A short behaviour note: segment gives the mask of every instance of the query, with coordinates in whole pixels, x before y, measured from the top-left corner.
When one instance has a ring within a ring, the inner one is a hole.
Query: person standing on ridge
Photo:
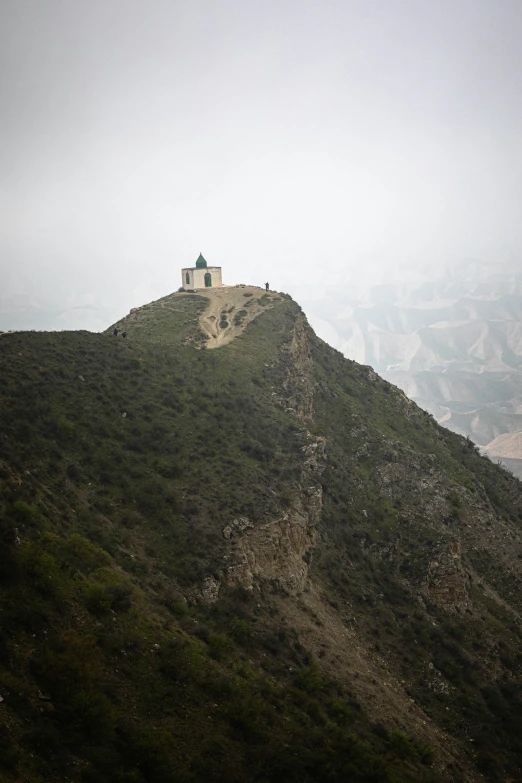
[[[266,291],[270,290],[269,289],[269,284],[267,281],[265,284]]]

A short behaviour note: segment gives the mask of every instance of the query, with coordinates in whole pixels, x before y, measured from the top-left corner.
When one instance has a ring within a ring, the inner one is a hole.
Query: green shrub
[[[241,325],[245,318],[248,314],[246,310],[242,309],[235,314],[233,321],[234,325],[238,326]]]
[[[72,534],[65,542],[63,548],[64,562],[72,568],[88,574],[95,569],[110,565],[111,559],[107,552],[79,534]]]
[[[264,734],[264,720],[268,711],[268,705],[260,694],[246,687],[240,687],[232,691],[225,709],[225,714],[227,719],[235,730],[240,732],[249,739],[258,739]]]
[[[154,469],[161,477],[169,479],[175,479],[180,477],[182,473],[182,467],[176,460],[163,458],[157,458],[153,464]]]
[[[325,690],[326,686],[326,682],[316,661],[312,661],[309,665],[302,668],[298,673],[295,679],[296,686],[309,693],[317,693]]]
[[[394,729],[391,733],[387,744],[393,754],[402,760],[407,759],[417,759],[419,755],[414,743],[411,738],[403,732]]]
[[[14,502],[13,507],[15,518],[21,523],[36,526],[43,522],[46,522],[45,518],[39,509],[35,505],[29,504],[22,500],[18,500]]]
[[[343,726],[352,721],[354,716],[354,711],[352,706],[351,706],[345,701],[341,699],[336,699],[331,701],[328,707],[328,713],[333,720],[340,725]]]
[[[86,605],[93,613],[102,614],[110,610],[119,611],[126,611],[130,608],[132,601],[132,584],[116,570],[108,568],[100,568],[91,574],[91,580],[83,586],[83,594]]]
[[[248,622],[237,617],[234,617],[229,624],[228,633],[233,640],[239,644],[246,645],[251,638],[251,630]]]
[[[86,607],[93,613],[98,615],[107,614],[111,608],[111,596],[106,585],[98,583],[87,583],[83,588],[83,595]]]
[[[224,633],[210,633],[208,637],[209,652],[212,657],[217,660],[223,660],[227,658],[232,648],[232,644],[229,638]]]
[[[180,619],[188,615],[188,608],[186,603],[182,601],[177,601],[169,605],[170,609],[176,618]]]
[[[200,644],[177,635],[174,639],[162,646],[159,652],[160,669],[162,673],[172,680],[179,682],[187,682],[192,681],[201,682],[205,680],[208,664],[208,659],[204,654]]]
[[[61,415],[58,419],[56,423],[56,427],[57,433],[61,438],[66,439],[70,439],[74,437],[75,431],[75,427],[74,423],[69,420],[65,415]]]
[[[24,541],[19,549],[19,558],[22,571],[35,589],[46,596],[63,599],[70,593],[70,582],[60,569],[58,560],[35,542]]]

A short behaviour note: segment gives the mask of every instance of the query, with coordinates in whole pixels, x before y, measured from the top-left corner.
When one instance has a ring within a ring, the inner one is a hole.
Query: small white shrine
[[[221,267],[212,266],[208,266],[207,262],[200,252],[195,267],[182,268],[182,286],[185,290],[215,287],[220,287],[223,285]]]

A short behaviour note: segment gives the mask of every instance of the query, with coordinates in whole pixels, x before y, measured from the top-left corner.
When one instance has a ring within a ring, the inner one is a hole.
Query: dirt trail
[[[220,347],[230,342],[244,331],[246,327],[255,317],[281,300],[281,295],[253,286],[241,286],[229,286],[202,291],[198,290],[198,294],[208,299],[209,303],[207,308],[200,317],[199,321],[200,329],[207,337],[206,348],[211,349]]]

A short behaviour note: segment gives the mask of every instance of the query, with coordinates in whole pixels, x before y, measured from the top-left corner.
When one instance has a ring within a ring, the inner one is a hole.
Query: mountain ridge
[[[521,751],[514,726],[519,712],[521,527],[519,482],[481,456],[469,441],[439,428],[432,417],[366,367],[347,360],[315,336],[298,305],[285,295],[238,287],[225,307],[207,308],[214,294],[177,293],[140,308],[115,324],[127,335],[76,333],[11,334],[0,337],[0,360],[4,377],[1,482],[3,497],[2,611],[7,632],[0,641],[0,688],[10,719],[0,752],[27,780],[43,780],[27,753],[29,748],[49,775],[66,774],[72,780],[280,780],[426,780],[472,781],[518,774]],[[238,317],[240,330],[215,350],[200,350],[228,328],[243,308],[255,315]],[[93,735],[104,751],[96,754],[91,747]],[[87,670],[76,662],[80,650],[88,663]]]

